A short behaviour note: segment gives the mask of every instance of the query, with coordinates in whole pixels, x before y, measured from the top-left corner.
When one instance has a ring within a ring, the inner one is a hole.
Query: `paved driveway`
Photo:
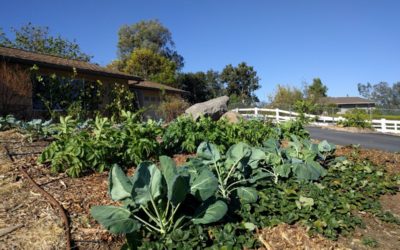
[[[383,134],[373,133],[354,133],[338,131],[326,129],[315,127],[307,127],[307,129],[310,133],[311,139],[324,140],[338,145],[342,145],[359,144],[365,148],[377,149],[392,152],[400,152],[400,136],[395,136]]]

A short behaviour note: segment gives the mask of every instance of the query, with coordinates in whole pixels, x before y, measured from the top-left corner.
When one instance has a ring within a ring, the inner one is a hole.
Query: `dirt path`
[[[107,194],[107,179],[108,173],[90,175],[86,177],[73,179],[68,177],[64,174],[52,174],[47,167],[36,164],[37,154],[25,154],[35,151],[42,150],[45,146],[43,142],[35,143],[27,143],[17,134],[2,132],[0,136],[0,198],[3,202],[0,206],[0,230],[18,225],[22,226],[0,238],[0,249],[65,249],[65,233],[62,220],[57,209],[52,207],[48,200],[39,193],[35,191],[18,169],[23,165],[29,174],[39,185],[56,199],[65,209],[68,213],[72,235],[73,249],[119,249],[122,243],[121,238],[112,236],[91,219],[89,215],[89,210],[92,205],[112,203]],[[14,162],[10,161],[9,153],[14,156]]]

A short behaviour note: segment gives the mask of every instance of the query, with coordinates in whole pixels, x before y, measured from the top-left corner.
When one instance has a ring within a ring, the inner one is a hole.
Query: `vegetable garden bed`
[[[95,173],[85,170],[81,178],[70,178],[64,173],[53,173],[49,167],[37,163],[37,154],[29,154],[35,146],[43,146],[44,141],[29,143],[14,135],[1,136],[2,145],[20,154],[14,156],[15,161],[1,172],[2,183],[0,195],[6,202],[0,215],[1,227],[21,223],[23,227],[0,238],[0,242],[5,245],[26,248],[28,242],[35,239],[27,237],[27,232],[35,232],[38,237],[47,231],[49,239],[39,247],[48,248],[62,248],[64,243],[62,225],[58,216],[40,195],[31,190],[22,177],[18,167],[29,166],[28,171],[31,177],[62,204],[70,218],[73,243],[80,249],[117,249],[125,243],[125,237],[110,234],[93,219],[92,215],[104,224],[104,218],[98,213],[90,214],[90,209],[98,205],[117,206],[125,205],[125,209],[142,220],[141,229],[131,232],[137,232],[143,248],[185,247],[218,248],[225,246],[236,248],[260,248],[277,247],[281,244],[291,246],[283,233],[288,230],[305,242],[308,238],[313,246],[340,248],[363,248],[367,245],[379,244],[380,249],[396,249],[400,232],[398,207],[400,203],[399,195],[387,196],[398,192],[399,184],[396,175],[400,173],[400,155],[353,148],[341,148],[334,154],[333,146],[326,143],[314,144],[297,137],[291,137],[295,132],[286,132],[290,136],[277,135],[267,129],[273,139],[265,143],[250,140],[264,136],[261,130],[247,139],[244,135],[238,142],[233,135],[230,144],[219,144],[217,139],[227,132],[213,123],[204,121],[203,127],[215,126],[212,131],[220,133],[214,140],[215,144],[203,143],[194,155],[192,145],[197,144],[203,128],[197,128],[187,121],[179,121],[198,133],[189,140],[182,138],[174,142],[174,146],[162,153],[173,156],[175,164],[166,157],[161,158],[161,167],[157,155],[148,157],[157,165],[147,163],[137,170],[136,163],[113,168],[112,187],[106,188],[109,184],[107,167],[103,173]],[[131,195],[132,185],[143,188],[149,183],[141,172],[150,170],[152,176],[158,176],[161,193],[150,196]],[[169,224],[168,220],[158,220],[157,211],[151,205],[153,197],[157,203],[158,213],[166,213],[162,216],[176,215]],[[208,210],[219,206],[221,216],[209,216]],[[210,179],[206,189],[199,189],[200,180]],[[188,204],[198,204],[205,209],[199,213]],[[113,230],[126,230],[115,225],[106,223],[107,228]],[[279,139],[287,137],[285,147],[279,147]],[[48,225],[41,231],[35,230],[40,223]],[[231,128],[232,134],[239,138],[238,128]],[[377,220],[380,228],[379,232],[371,227]],[[136,176],[126,181],[122,169],[126,171],[127,176]],[[123,202],[112,201],[108,194],[109,190],[114,198]],[[345,155],[348,160],[336,158]],[[212,190],[213,183],[217,183],[217,188]],[[181,188],[174,191],[174,184]],[[175,192],[187,189],[179,195]],[[273,232],[275,225],[293,225],[279,226]],[[143,210],[135,211],[137,205]],[[222,172],[222,167],[227,168],[227,172]],[[290,164],[289,168],[282,168],[286,164]],[[311,237],[309,233],[320,236]],[[372,160],[372,164],[363,160]],[[293,237],[288,241],[293,244]],[[381,233],[387,231],[385,236]]]

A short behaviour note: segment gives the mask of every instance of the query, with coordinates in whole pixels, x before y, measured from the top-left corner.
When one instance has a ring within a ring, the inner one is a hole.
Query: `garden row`
[[[54,140],[39,157],[39,162],[49,164],[54,172],[65,172],[74,178],[93,171],[102,172],[114,164],[118,164],[124,168],[135,166],[144,160],[157,159],[160,154],[172,155],[180,153],[194,153],[201,142],[206,141],[216,144],[220,150],[225,150],[237,142],[244,142],[256,146],[261,145],[268,138],[280,139],[295,134],[304,137],[309,136],[300,122],[292,122],[276,126],[271,123],[265,123],[261,121],[242,121],[236,124],[229,123],[225,120],[213,121],[209,118],[202,118],[196,122],[189,117],[180,117],[165,127],[161,123],[150,120],[142,123],[138,114],[123,111],[118,122],[113,119],[97,116],[94,120],[78,121],[68,116],[60,118],[60,123],[52,124],[38,120],[34,120],[35,129],[26,130],[26,124],[9,117],[6,123],[2,123],[2,128],[15,128],[27,134],[32,138],[39,138],[48,137]]]

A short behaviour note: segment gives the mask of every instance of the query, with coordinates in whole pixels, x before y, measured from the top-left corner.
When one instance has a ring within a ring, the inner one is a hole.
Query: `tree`
[[[299,89],[295,87],[292,87],[288,86],[278,85],[276,91],[274,95],[269,97],[271,105],[275,108],[289,109],[294,108],[295,104],[304,99],[303,92]]]
[[[196,103],[205,101],[209,99],[210,97],[210,93],[205,79],[205,75],[204,72],[199,72],[195,73],[182,73],[178,75],[177,79],[177,83],[178,83],[180,88],[183,90],[190,92],[190,94],[187,98],[190,103]]]
[[[123,71],[131,74],[136,75],[145,79],[157,82],[168,84],[175,84],[175,77],[176,67],[175,63],[149,49],[144,48],[140,48],[135,50],[127,61]]]
[[[396,109],[400,108],[400,82],[395,83],[391,86],[386,82],[382,82],[373,85],[370,83],[365,84],[359,83],[358,86],[358,90],[361,96],[375,101],[378,106],[389,109]]]
[[[80,46],[75,41],[70,41],[60,36],[51,36],[49,33],[49,28],[41,26],[35,26],[30,23],[23,26],[19,29],[13,28],[11,30],[14,34],[14,39],[7,38],[4,32],[0,31],[0,46],[10,47],[24,50],[34,52],[49,54],[69,59],[73,59],[85,61],[91,61],[92,56],[82,52]]]
[[[210,93],[210,98],[215,98],[224,95],[226,91],[223,82],[221,82],[220,75],[218,71],[215,71],[211,69],[205,73],[205,80]]]
[[[318,100],[322,97],[326,97],[327,95],[327,90],[328,90],[327,86],[322,83],[320,79],[321,78],[314,78],[312,84],[306,87],[306,95],[308,100],[309,100],[314,104],[318,102]]]
[[[259,82],[260,78],[257,75],[257,73],[252,66],[248,66],[245,62],[241,62],[236,68],[230,64],[225,67],[222,72],[220,76],[221,81],[227,85],[227,91],[228,95],[235,95],[239,97],[243,102],[249,102],[258,101],[258,98],[255,96],[254,91],[260,88]]]
[[[188,99],[190,103],[196,103],[201,102],[224,95],[225,93],[225,89],[223,84],[220,80],[219,73],[211,69],[206,72],[201,71],[194,73],[182,73],[178,75],[177,80],[177,87],[178,87],[186,91],[190,92]]]
[[[119,31],[118,52],[119,60],[125,62],[136,49],[148,49],[167,58],[175,63],[177,69],[181,69],[184,65],[183,58],[175,49],[175,45],[173,41],[171,32],[157,20],[150,20],[148,21],[141,21],[135,24],[122,26]]]

